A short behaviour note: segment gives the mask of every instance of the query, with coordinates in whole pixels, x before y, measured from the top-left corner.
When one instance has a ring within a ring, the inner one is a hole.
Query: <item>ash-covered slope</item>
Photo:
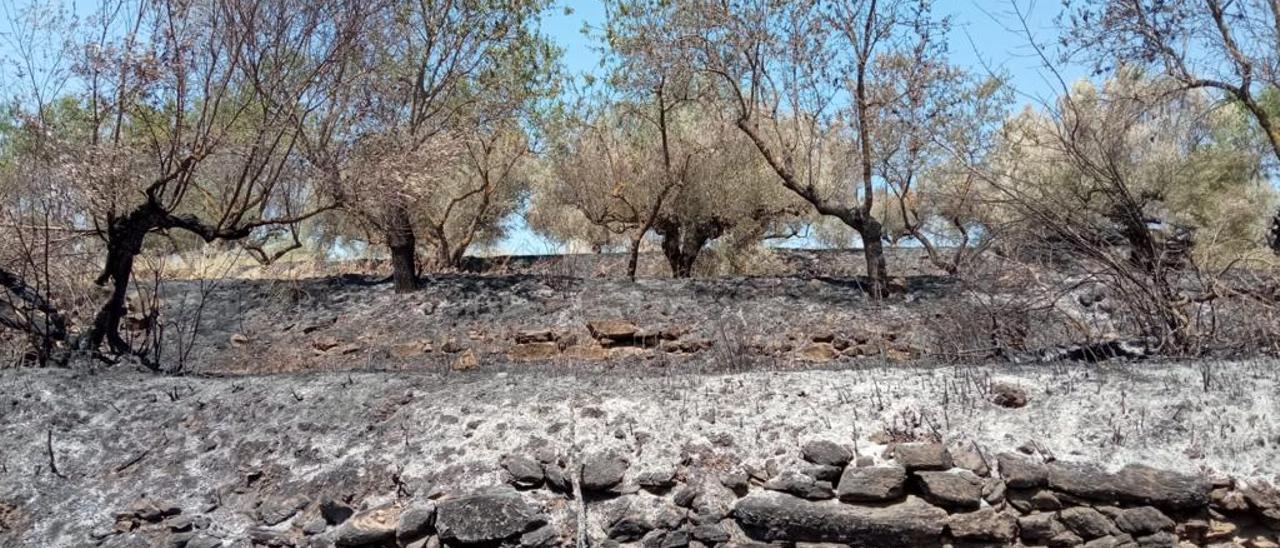
[[[761,490],[773,479],[814,468],[801,457],[806,442],[828,439],[865,463],[891,467],[903,458],[887,448],[900,442],[938,440],[957,448],[978,446],[996,470],[994,454],[1020,447],[1058,462],[1086,461],[1110,468],[1138,462],[1208,481],[1228,477],[1276,480],[1280,458],[1280,365],[1274,362],[956,367],[852,367],[839,370],[761,371],[711,375],[650,368],[587,373],[550,364],[481,362],[472,370],[425,373],[329,372],[221,378],[167,377],[114,371],[0,370],[0,546],[329,546],[367,528],[378,546],[395,546],[395,525],[435,507],[434,525],[420,524],[428,542],[492,541],[486,534],[516,526],[532,545],[574,544],[580,531],[594,546],[611,538],[660,542],[746,542],[752,518],[787,529],[785,512],[850,512],[831,500],[812,507]],[[691,536],[715,508],[698,508],[698,497],[680,502],[682,487],[710,482],[746,490],[726,496],[718,525],[734,538],[697,540]],[[574,495],[575,470],[608,477],[611,457],[620,458],[621,482],[593,495],[589,477],[585,501]],[[520,463],[550,461],[569,478],[564,490],[553,490],[553,478],[520,469]],[[518,494],[484,491],[480,500],[460,497],[513,481],[529,481],[544,487]],[[1008,519],[1045,513],[973,500]],[[1202,367],[1211,367],[1212,390],[1201,390]],[[640,522],[631,530],[618,524],[628,514]],[[908,481],[915,505],[924,486]],[[1243,529],[1244,540],[1275,533]],[[1093,504],[1060,491],[1060,500]],[[655,517],[674,508],[673,524]],[[347,519],[345,511],[375,510]],[[1181,523],[1192,518],[1165,509]],[[774,482],[772,489],[804,489]]]

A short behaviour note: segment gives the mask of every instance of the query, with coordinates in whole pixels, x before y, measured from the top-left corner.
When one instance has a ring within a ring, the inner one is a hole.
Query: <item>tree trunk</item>
[[[452,269],[456,271],[459,265],[454,261],[454,256],[450,251],[447,243],[442,241],[436,245],[434,249],[435,253],[434,268],[439,271]]]
[[[29,285],[18,275],[0,268],[0,287],[6,295],[0,299],[0,327],[12,329],[27,333],[37,360],[41,366],[47,365],[51,360],[62,365],[65,354],[60,359],[54,356],[57,343],[66,340],[67,328],[65,319],[40,291]]]
[[[1276,255],[1280,255],[1280,210],[1277,210],[1273,217],[1272,223],[1269,236],[1269,244],[1271,249]]]
[[[639,250],[643,240],[644,230],[638,236],[633,238],[629,248],[627,274],[629,280],[635,281],[638,268],[638,260]]]
[[[688,251],[681,249],[676,245],[672,250],[666,243],[674,239],[669,238],[664,240],[664,252],[672,272],[673,278],[688,278],[692,277],[694,264],[697,258],[698,250]]]
[[[397,206],[393,212],[385,235],[391,256],[393,286],[396,293],[404,293],[413,291],[418,288],[418,282],[416,260],[416,237],[407,211],[402,207]]]
[[[127,353],[131,350],[120,334],[119,329],[121,321],[127,312],[126,307],[127,293],[136,256],[140,254],[146,235],[157,226],[157,214],[147,205],[135,210],[127,216],[113,221],[108,229],[106,265],[95,282],[99,287],[111,282],[111,292],[107,300],[98,311],[90,328],[85,334],[79,346],[83,350],[98,351],[105,340],[112,351],[119,354]]]
[[[682,233],[678,224],[668,223],[662,229],[662,248],[671,270],[673,278],[686,278],[691,277],[693,264],[696,259],[697,250],[690,254],[683,248]]]
[[[863,241],[864,255],[866,264],[868,287],[868,291],[873,300],[880,300],[886,295],[888,282],[887,269],[884,255],[882,237],[882,226],[878,220],[868,217],[859,229],[859,233]]]
[[[677,222],[669,220],[654,224],[663,237],[662,247],[674,278],[692,278],[694,264],[708,242],[723,235],[725,228],[724,223],[718,220],[703,221],[691,227],[685,227]]]

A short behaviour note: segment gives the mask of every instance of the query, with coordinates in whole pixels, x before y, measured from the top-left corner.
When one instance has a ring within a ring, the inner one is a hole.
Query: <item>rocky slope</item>
[[[757,371],[710,374],[663,368],[592,370],[481,357],[474,369],[412,372],[324,372],[228,377],[167,377],[119,371],[0,370],[0,546],[312,546],[559,545],[625,543],[672,547],[760,542],[826,542],[870,546],[958,543],[1117,546],[1223,545],[1274,546],[1278,501],[1266,483],[1280,481],[1279,369],[1276,362],[924,367],[851,366],[835,370]],[[1215,382],[1200,389],[1205,366]]]
[[[157,347],[167,368],[196,373],[239,374],[319,370],[436,370],[472,367],[477,360],[495,365],[553,362],[564,367],[681,367],[715,371],[864,365],[981,357],[994,351],[993,344],[1019,349],[1031,360],[1037,350],[1080,340],[1115,340],[1116,334],[1106,299],[1065,294],[1036,318],[1007,311],[952,281],[931,276],[904,280],[906,292],[878,304],[870,303],[856,280],[847,278],[799,278],[643,279],[635,281],[516,274],[499,276],[447,275],[429,277],[421,291],[401,296],[368,277],[344,277],[295,281],[248,281],[172,282],[159,288],[163,339]],[[130,322],[140,343],[149,321],[147,300],[139,298]]]

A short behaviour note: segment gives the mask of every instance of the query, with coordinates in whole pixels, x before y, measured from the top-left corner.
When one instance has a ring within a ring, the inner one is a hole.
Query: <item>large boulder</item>
[[[914,497],[908,497],[904,502],[887,506],[856,506],[833,501],[813,502],[779,492],[763,491],[754,493],[738,501],[733,511],[733,516],[748,535],[762,541],[808,542],[819,543],[840,543],[852,546],[917,546],[937,543],[946,523],[947,512]]]
[[[893,500],[903,497],[906,474],[904,467],[894,466],[846,467],[837,486],[836,492],[840,500],[848,502],[872,502]]]
[[[519,535],[532,529],[545,521],[525,500],[521,494],[509,486],[500,486],[482,490],[465,496],[439,501],[437,505],[436,528],[439,536],[443,541],[453,544],[470,544],[493,543]]]

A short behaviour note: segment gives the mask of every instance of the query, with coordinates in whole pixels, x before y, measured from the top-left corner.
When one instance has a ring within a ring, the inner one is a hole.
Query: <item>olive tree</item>
[[[909,196],[909,184],[900,177],[905,166],[916,172],[912,147],[890,145],[907,116],[923,116],[924,123],[910,124],[922,133],[919,143],[936,130],[931,122],[947,116],[955,71],[947,61],[945,43],[950,21],[931,12],[931,3],[923,0],[805,0],[784,3],[759,0],[726,3],[708,0],[672,3],[655,0],[628,2],[617,13],[619,31],[640,40],[653,35],[651,49],[677,51],[677,57],[716,83],[718,104],[731,113],[737,127],[751,141],[783,187],[808,203],[817,214],[832,218],[858,233],[863,245],[869,291],[876,299],[883,294],[888,277],[883,254],[884,226],[876,212],[878,195]]]
[[[476,229],[492,227],[503,211],[494,195],[508,180],[496,180],[501,162],[494,155],[523,157],[519,125],[511,123],[551,89],[558,52],[537,32],[536,19],[550,4],[545,0],[388,0],[373,15],[373,30],[360,41],[361,58],[348,69],[354,73],[347,87],[331,90],[339,107],[326,112],[315,127],[324,132],[336,127],[335,138],[308,138],[310,155],[327,168],[329,193],[390,251],[395,289],[402,292],[416,288],[420,229],[427,228],[426,243],[437,250],[437,257],[460,256],[457,242],[472,240],[475,235],[442,235],[442,228],[459,224],[459,202],[468,202]]]
[[[780,233],[801,220],[801,206],[773,182],[773,174],[751,145],[732,125],[697,103],[687,103],[680,109],[669,109],[649,120],[633,105],[613,105],[585,120],[576,119],[562,131],[549,152],[549,173],[539,181],[530,216],[536,228],[560,240],[579,237],[583,222],[608,234],[626,235],[630,257],[627,275],[634,277],[639,246],[650,233],[656,235],[674,277],[690,277],[699,256],[711,243],[730,235],[739,247],[760,241],[770,233]],[[573,213],[565,216],[564,207]]]
[[[1022,229],[1032,241],[1046,242],[1071,258],[1074,269],[1107,279],[1108,285],[1121,294],[1145,332],[1175,350],[1189,350],[1195,342],[1194,323],[1186,308],[1218,297],[1211,269],[1193,285],[1183,283],[1182,272],[1205,266],[1220,268],[1259,247],[1266,229],[1268,209],[1275,200],[1262,183],[1261,154],[1234,141],[1241,111],[1218,105],[1203,94],[1170,94],[1179,83],[1170,77],[1147,78],[1132,69],[1099,86],[1086,82],[1076,83],[1048,109],[1029,108],[1007,121],[986,181],[997,192],[989,206]]]
[[[355,37],[365,28],[367,11],[347,2],[209,0],[200,2],[122,0],[105,3],[75,49],[74,81],[87,114],[88,132],[68,136],[67,177],[82,188],[84,214],[104,241],[107,256],[95,283],[110,286],[110,293],[81,338],[81,348],[96,352],[105,340],[113,352],[131,351],[118,332],[135,260],[149,234],[169,231],[188,232],[205,241],[250,239],[269,227],[296,224],[332,206],[316,201],[306,174],[309,166],[297,155],[300,123],[305,125],[327,95],[326,87],[341,85],[340,73]]]
[[[1088,61],[1100,71],[1113,71],[1133,66],[1152,67],[1167,74],[1177,83],[1180,90],[1206,90],[1238,103],[1255,123],[1262,140],[1270,145],[1274,163],[1280,160],[1280,44],[1280,3],[1273,0],[1119,0],[1087,1],[1073,0],[1067,3],[1063,14],[1064,40],[1076,56],[1089,56]],[[1276,211],[1273,221],[1280,227],[1280,211]],[[1272,248],[1280,254],[1280,243]]]

